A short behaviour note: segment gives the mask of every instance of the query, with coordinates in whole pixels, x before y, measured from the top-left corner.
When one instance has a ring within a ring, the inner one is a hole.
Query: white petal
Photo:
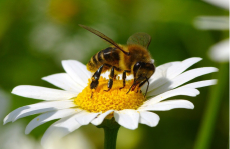
[[[217,82],[217,80],[215,79],[211,80],[199,81],[198,82],[190,83],[183,86],[183,87],[194,88],[198,88],[208,86],[215,85]]]
[[[43,77],[42,79],[56,86],[61,88],[62,89],[69,91],[80,92],[82,91],[83,87],[75,82],[68,74],[64,73],[58,73],[60,74],[55,74],[47,76],[48,77]]]
[[[66,135],[72,132],[77,129],[81,126],[75,119],[77,115],[76,113],[75,115],[65,118],[59,120],[50,126],[46,131],[41,140],[41,143],[43,147],[49,146],[48,145],[56,133],[58,132],[58,136],[54,139],[60,139]]]
[[[149,99],[150,100],[145,101],[144,103],[139,109],[142,107],[154,104],[159,102],[165,99],[175,96],[182,95],[191,96],[193,97],[199,94],[199,91],[196,89],[192,88],[180,87],[181,88],[177,88],[163,93],[159,95]]]
[[[160,87],[150,92],[149,94],[153,95],[157,95],[164,92],[177,87],[199,76],[200,76],[210,73],[218,71],[218,69],[213,67],[205,67],[201,68],[198,68],[187,71],[179,75],[173,79],[171,80],[167,80],[169,81]]]
[[[176,65],[174,65],[168,68],[167,72],[167,76],[166,77],[170,79],[175,77],[182,73],[183,72],[188,68],[194,64],[200,61],[201,60],[203,59],[196,57],[192,57],[194,58],[189,58],[181,62]]]
[[[141,124],[145,124],[151,127],[153,127],[157,125],[160,119],[158,115],[154,113],[145,111],[140,111],[140,117],[139,121]]]
[[[190,101],[184,100],[170,100],[161,102],[151,105],[150,105],[141,109],[142,110],[146,110],[161,111],[165,111],[173,109],[178,108],[193,109],[194,107],[194,106]]]
[[[75,109],[62,109],[64,110],[53,111],[42,114],[36,117],[32,120],[30,122],[27,126],[25,132],[25,134],[29,134],[32,130],[40,125],[52,120],[66,117],[75,114],[73,113],[77,113],[77,110]]]
[[[52,111],[59,109],[63,109],[77,106],[73,103],[73,102],[69,100],[64,100],[66,101],[58,101],[46,102],[42,102],[34,104],[21,107],[13,111],[7,115],[4,119],[4,124],[11,121],[14,121],[20,118],[27,116],[36,114],[45,112]]]
[[[139,117],[139,113],[135,110],[127,109],[125,110],[119,111],[115,111],[114,114],[115,120],[122,126],[129,129],[133,130],[137,128],[138,127]]]
[[[155,72],[151,78],[150,77],[149,84],[150,84],[149,87],[148,91],[150,92],[151,91],[164,84],[168,82],[169,80],[174,78],[180,74],[188,68],[194,64],[200,61],[201,59],[202,58],[194,57],[193,58],[189,58],[181,62],[173,62],[164,64],[157,67]],[[142,90],[146,90],[147,84],[145,84],[142,88]]]
[[[74,60],[64,60],[66,61],[62,61],[62,63],[63,67],[70,77],[77,83],[83,87],[86,87],[88,82],[88,79],[91,77],[91,73],[86,69],[86,66],[79,62]]]
[[[77,92],[63,91],[64,90],[52,89],[43,87],[35,86],[25,85],[21,85],[16,87],[15,87],[12,92],[14,94],[21,96],[35,99],[48,100],[63,100],[73,98],[71,97],[75,97],[79,94]]]
[[[150,91],[160,86],[169,80],[165,79],[166,78],[167,70],[170,67],[174,65],[178,65],[176,64],[181,62],[171,62],[169,63],[168,63],[161,65],[157,67],[154,74],[150,77],[149,82],[149,87],[148,91]],[[146,90],[147,84],[144,84],[142,88],[140,88],[144,91]]]
[[[103,122],[104,118],[112,112],[115,110],[110,110],[106,111],[106,112],[99,115],[98,117],[91,121],[91,123],[95,125],[99,125]]]
[[[81,111],[83,112],[79,112],[76,117],[77,118],[75,118],[78,123],[82,125],[87,125],[100,113],[93,113],[85,111]]]

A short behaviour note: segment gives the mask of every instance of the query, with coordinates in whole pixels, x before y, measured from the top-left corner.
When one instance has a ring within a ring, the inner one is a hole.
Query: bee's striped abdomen
[[[115,50],[117,49],[114,47],[109,47],[105,49],[100,51],[97,53],[92,57],[91,58],[87,65],[87,68],[88,70],[93,72],[97,70],[101,65],[106,64],[113,66],[114,66],[118,67],[119,59],[120,59],[119,56],[119,50]],[[104,69],[105,70],[109,69],[111,67],[105,66]]]

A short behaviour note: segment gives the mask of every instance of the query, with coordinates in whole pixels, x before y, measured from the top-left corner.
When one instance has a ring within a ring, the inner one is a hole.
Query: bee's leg
[[[108,91],[112,88],[114,76],[114,68],[116,67],[112,66],[111,71],[109,76],[108,89],[109,90],[105,90],[103,91]]]
[[[145,84],[147,82],[148,83],[144,97],[145,96],[146,96],[148,90],[149,84],[148,78],[145,79],[147,80],[144,80],[140,85],[139,83],[139,88]]]
[[[104,65],[105,64],[101,65],[97,71],[96,71],[92,77],[92,81],[90,85],[91,90],[92,89],[96,89],[96,87],[97,87],[99,82],[98,81],[100,77],[102,70],[104,66]]]
[[[126,70],[122,72],[124,73],[122,75],[123,83],[123,87],[119,88],[121,89],[125,87],[126,74],[126,73],[130,71]]]

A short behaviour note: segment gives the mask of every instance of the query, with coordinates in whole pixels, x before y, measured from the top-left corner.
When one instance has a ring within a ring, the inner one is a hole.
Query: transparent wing
[[[130,54],[126,52],[120,47],[120,46],[111,39],[102,33],[94,29],[84,25],[79,24],[79,26],[89,31],[103,39],[113,45],[119,49],[124,53],[128,55]]]
[[[151,36],[146,33],[138,32],[140,33],[136,33],[130,36],[127,41],[127,45],[131,45],[135,44],[140,45],[146,48],[147,49],[151,41]]]

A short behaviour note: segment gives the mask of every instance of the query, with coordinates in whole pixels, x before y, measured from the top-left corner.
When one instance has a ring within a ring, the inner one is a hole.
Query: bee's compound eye
[[[142,62],[138,62],[134,65],[133,70],[133,72],[136,73],[140,67],[144,65],[144,63]]]
[[[134,65],[133,70],[133,72],[137,72],[137,71],[140,67],[140,65],[141,67],[140,62],[138,62]]]

